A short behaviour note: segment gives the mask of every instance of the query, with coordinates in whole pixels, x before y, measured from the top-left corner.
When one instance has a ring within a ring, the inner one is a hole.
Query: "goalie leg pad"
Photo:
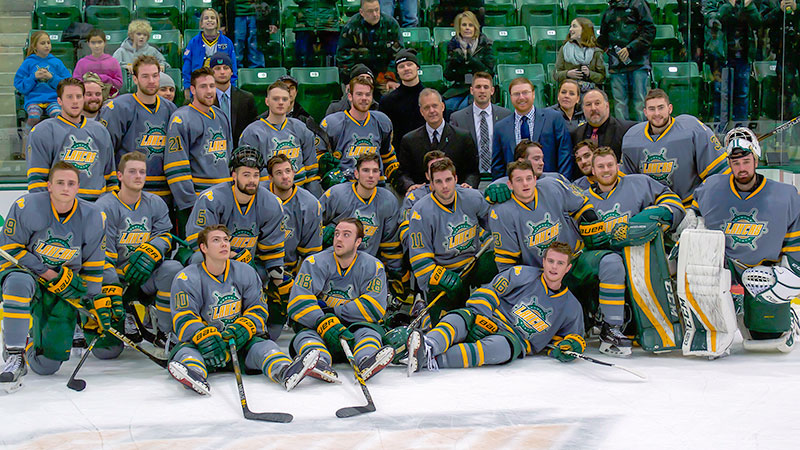
[[[728,353],[737,328],[737,320],[733,301],[730,292],[730,272],[724,268],[725,260],[725,237],[721,231],[711,230],[687,229],[682,233],[679,248],[677,290],[685,326],[682,349],[684,355],[719,357]]]
[[[642,348],[647,351],[665,351],[679,348],[682,343],[682,327],[679,319],[673,285],[670,276],[666,253],[664,247],[663,234],[659,232],[653,240],[642,245],[624,248],[624,259],[627,270],[628,288],[637,331],[638,340]]]

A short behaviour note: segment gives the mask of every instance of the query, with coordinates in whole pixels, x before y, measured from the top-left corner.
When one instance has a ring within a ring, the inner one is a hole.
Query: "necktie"
[[[227,93],[223,92],[221,97],[220,100],[220,106],[223,112],[225,113],[229,120],[230,120],[230,104],[229,100],[228,95]]]
[[[432,145],[432,149],[438,149],[439,147],[439,143],[438,132],[439,131],[435,130],[433,132],[432,142],[431,140]]]
[[[522,116],[521,120],[520,129],[520,138],[523,139],[530,139],[530,131],[528,121],[528,117],[526,116]]]
[[[488,114],[485,110],[481,112],[480,126],[479,149],[479,153],[480,169],[481,173],[487,173],[490,171],[491,163],[491,155],[489,147],[488,125],[487,118]]]
[[[598,143],[598,128],[593,128],[590,139],[596,143]]]

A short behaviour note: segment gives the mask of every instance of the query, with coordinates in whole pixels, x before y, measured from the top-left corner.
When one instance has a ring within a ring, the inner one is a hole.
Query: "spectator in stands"
[[[561,113],[570,131],[574,130],[580,124],[584,121],[584,115],[582,110],[578,105],[581,99],[580,86],[578,81],[573,79],[566,79],[561,82],[557,95],[557,103],[551,106],[551,108]]]
[[[97,116],[107,97],[105,94],[105,87],[99,76],[90,72],[85,74],[82,79],[84,86],[84,95],[83,114],[87,119],[94,120]]]
[[[340,20],[336,0],[296,0],[298,8],[294,30],[295,34],[295,55],[298,65],[304,67],[313,66],[314,56],[314,44],[318,42],[327,66],[333,66],[333,59],[336,53],[339,35]]]
[[[599,89],[593,89],[585,94],[583,100],[583,113],[587,121],[570,132],[574,143],[587,139],[594,141],[600,147],[612,147],[619,161],[621,157],[622,139],[626,132],[635,122],[628,121],[610,116],[610,107],[607,94]]]
[[[171,76],[164,72],[160,72],[160,84],[158,94],[161,97],[169,101],[174,103],[175,97],[176,92],[175,83]]]
[[[279,21],[279,5],[272,6],[272,2],[248,0],[234,0],[233,10],[234,14],[234,27],[235,49],[238,67],[265,67],[265,57],[258,47],[258,33],[257,14],[263,17],[263,21],[267,28],[270,35],[278,31],[277,25]]]
[[[437,2],[433,2],[431,11],[433,16],[435,27],[449,27],[454,25],[455,17],[460,13],[466,11],[472,11],[477,17],[480,22],[484,22],[485,13],[484,0],[438,0]]]
[[[424,87],[419,78],[419,64],[415,49],[403,49],[397,53],[395,61],[396,70],[401,82],[401,86],[382,97],[379,110],[388,116],[393,125],[393,137],[392,144],[396,149],[405,134],[422,126],[425,122],[419,108],[419,97]]]
[[[456,15],[454,25],[455,35],[447,45],[447,57],[444,72],[444,78],[454,83],[444,93],[447,118],[453,112],[460,110],[469,105],[470,99],[469,91],[474,73],[481,72],[494,73],[495,59],[492,48],[492,42],[486,35],[481,32],[477,17],[469,10]]]
[[[17,71],[14,78],[14,88],[24,96],[24,107],[27,113],[26,131],[42,120],[45,113],[49,117],[55,117],[60,113],[61,109],[57,101],[56,87],[62,79],[72,76],[61,60],[51,54],[51,43],[48,33],[44,31],[36,31],[31,36],[29,46],[26,52],[26,57]]]
[[[374,86],[375,82],[373,73],[364,64],[356,64],[350,74],[350,77],[348,81],[348,85],[345,86],[345,91],[343,97],[339,100],[331,103],[328,107],[325,114],[326,116],[337,112],[349,110],[351,106],[348,99],[349,89],[349,80],[361,77],[369,80]],[[379,103],[373,99],[370,109],[376,111],[379,107]]]
[[[472,104],[450,115],[450,122],[454,127],[469,131],[478,151],[479,173],[486,174],[491,173],[493,133],[496,123],[510,115],[511,111],[499,105],[490,103],[495,92],[492,75],[487,72],[475,72],[473,76],[469,92],[473,99]]]
[[[645,0],[609,0],[609,6],[603,16],[597,43],[609,55],[609,70],[613,94],[615,101],[615,116],[620,119],[634,118],[639,121],[644,120],[644,98],[649,87],[650,59],[650,50],[656,31],[649,7]]]
[[[87,43],[92,53],[80,59],[77,63],[73,72],[75,78],[82,79],[87,72],[94,73],[98,75],[102,83],[109,85],[109,89],[107,97],[116,95],[119,90],[122,86],[122,76],[120,63],[114,57],[109,54],[105,53],[106,41],[106,35],[104,31],[96,28],[90,31],[87,36]]]
[[[535,97],[535,87],[529,79],[519,76],[510,82],[509,93],[515,112],[495,125],[492,148],[492,178],[496,179],[506,175],[506,165],[515,160],[514,155],[515,148],[522,139],[529,139],[542,145],[545,163],[544,172],[559,172],[570,180],[573,172],[572,143],[566,123],[558,112],[548,108],[535,109],[534,105]]]
[[[568,36],[563,45],[558,51],[555,66],[554,79],[559,84],[568,79],[575,80],[580,87],[580,95],[603,84],[606,77],[606,70],[603,58],[603,51],[598,46],[593,24],[589,19],[578,17],[571,22]]]
[[[113,56],[118,62],[130,72],[133,61],[140,55],[150,55],[157,58],[163,70],[170,67],[159,50],[149,45],[148,41],[152,32],[152,28],[147,20],[133,20],[128,27],[128,37],[115,52]]]
[[[286,83],[289,88],[290,100],[291,104],[290,111],[287,115],[287,117],[298,119],[306,123],[308,119],[312,117],[310,115],[297,100],[298,86],[298,81],[293,77],[289,75],[283,75],[276,80]],[[268,112],[265,112],[263,117],[267,117]]]
[[[795,95],[800,96],[800,61],[797,57],[800,53],[800,15],[797,11],[797,0],[769,0],[769,4],[764,17],[765,28],[769,30],[770,44],[776,54],[777,65],[776,70],[779,82],[778,86],[783,86],[783,114],[786,119],[794,117],[799,113]],[[779,92],[770,92],[765,95],[777,95]],[[784,34],[785,36],[785,49],[784,46]]]
[[[212,8],[207,8],[200,14],[199,25],[201,32],[190,40],[186,45],[183,55],[183,65],[182,72],[184,96],[187,100],[191,98],[190,85],[190,78],[193,71],[199,68],[208,66],[208,59],[217,52],[224,52],[228,54],[233,62],[231,82],[235,85],[237,78],[237,58],[232,41],[227,37],[219,32],[220,26],[220,14]]]
[[[336,59],[340,72],[340,79],[347,79],[353,66],[358,63],[363,63],[376,75],[389,70],[394,56],[402,47],[402,41],[400,37],[400,28],[396,20],[389,15],[381,12],[379,0],[361,0],[359,14],[354,15],[342,28],[338,44]]]
[[[419,23],[418,20],[418,0],[380,0],[380,7],[382,12],[394,18],[394,13],[397,3],[399,3],[401,16],[400,24],[402,28],[413,27],[417,27]]]
[[[233,135],[233,147],[237,149],[239,139],[246,126],[256,120],[257,112],[253,94],[231,85],[232,69],[233,64],[228,54],[224,52],[219,52],[211,57],[209,66],[213,71],[217,92],[215,103],[228,117]]]
[[[748,121],[748,109],[750,74],[750,66],[754,58],[756,49],[755,32],[762,25],[762,18],[760,10],[762,0],[707,0],[708,6],[707,10],[709,23],[719,23],[721,33],[717,35],[721,46],[720,50],[724,53],[722,66],[731,72],[726,87],[722,87],[720,82],[713,83],[714,97],[713,106],[714,118],[725,123],[731,116],[735,122]],[[733,98],[732,114],[721,114],[721,89],[726,89],[729,96]]]

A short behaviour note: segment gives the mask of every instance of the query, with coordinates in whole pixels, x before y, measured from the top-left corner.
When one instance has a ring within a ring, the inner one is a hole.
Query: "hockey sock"
[[[292,361],[287,355],[282,352],[275,352],[268,354],[262,363],[262,372],[268,377],[276,383],[281,384],[281,381],[279,376],[283,368],[289,365]]]
[[[482,366],[486,364],[501,364],[511,359],[511,347],[505,337],[497,335],[493,335],[483,339],[474,343],[461,343],[456,345],[449,349],[443,354],[436,357],[437,364],[441,368],[462,368]]]

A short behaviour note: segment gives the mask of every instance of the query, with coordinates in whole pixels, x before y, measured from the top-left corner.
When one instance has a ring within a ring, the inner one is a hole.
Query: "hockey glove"
[[[223,340],[221,335],[215,326],[208,326],[197,331],[192,338],[192,341],[197,347],[203,357],[206,364],[211,368],[220,368],[225,366],[228,357],[227,350],[227,346]]]
[[[320,156],[319,161],[318,172],[322,178],[330,171],[338,168],[340,163],[340,159],[335,158],[331,153],[327,152]]]
[[[84,299],[83,303],[95,317],[98,323],[103,330],[110,328],[112,319],[111,304],[111,298],[107,295],[102,293],[95,296],[94,299]]]
[[[323,248],[330,247],[333,243],[334,234],[336,225],[332,223],[324,227],[323,230],[322,242]]]
[[[240,317],[231,324],[226,327],[221,334],[223,340],[226,341],[233,339],[236,344],[237,348],[242,348],[256,333],[257,329],[252,320],[246,317]]]
[[[173,259],[181,263],[182,266],[189,266],[191,259],[195,252],[193,249],[183,246],[179,246],[175,254]]]
[[[406,271],[389,270],[386,272],[389,291],[393,297],[402,301],[406,301],[410,287],[410,274]]]
[[[475,314],[475,319],[473,325],[469,329],[467,336],[470,342],[477,342],[479,340],[497,333],[499,329],[497,324],[489,317],[479,314]]]
[[[109,285],[104,285],[101,292],[110,298],[111,302],[111,308],[114,319],[125,318],[125,309],[124,309],[122,296],[123,290],[121,286],[117,284],[111,284]]]
[[[651,206],[646,208],[642,211],[630,218],[629,223],[656,223],[670,227],[672,226],[673,216],[672,210],[668,207],[664,206]]]
[[[497,183],[495,184],[491,184],[486,188],[485,193],[485,197],[488,202],[494,204],[503,203],[511,199],[512,192],[506,183]]]
[[[57,276],[51,280],[47,285],[47,290],[60,297],[66,299],[79,299],[83,297],[87,294],[87,289],[83,280],[68,267],[63,264]]]
[[[434,269],[429,281],[430,289],[438,289],[444,291],[446,295],[452,299],[456,299],[464,290],[463,284],[461,279],[457,273],[437,265]]]
[[[657,222],[643,222],[619,223],[615,225],[611,233],[611,243],[610,247],[614,250],[620,250],[626,247],[643,245],[649,242],[655,238],[661,230],[661,225]]]
[[[607,247],[611,238],[605,230],[605,223],[601,219],[593,222],[587,222],[579,224],[579,231],[587,248],[590,249],[595,249]]]
[[[321,181],[322,188],[326,190],[333,186],[343,183],[347,181],[347,179],[343,173],[338,169],[334,169],[326,174]]]
[[[395,355],[392,361],[397,363],[408,355],[406,347],[409,335],[411,331],[407,326],[399,326],[390,330],[383,336],[382,341],[384,345],[391,346],[395,351]]]
[[[577,357],[563,352],[572,352],[580,354],[584,352],[586,345],[584,338],[576,334],[570,334],[562,338],[555,336],[551,344],[553,346],[547,351],[548,356],[555,358],[562,362],[568,362],[573,360]]]
[[[340,339],[344,339],[349,342],[354,340],[353,334],[343,325],[341,323],[338,317],[333,314],[329,313],[321,317],[316,324],[316,330],[325,343],[326,347],[330,349],[336,349],[340,347]]]
[[[130,257],[127,264],[124,269],[124,279],[131,284],[139,286],[148,280],[159,262],[163,259],[163,255],[156,247],[149,243],[142,243]]]

